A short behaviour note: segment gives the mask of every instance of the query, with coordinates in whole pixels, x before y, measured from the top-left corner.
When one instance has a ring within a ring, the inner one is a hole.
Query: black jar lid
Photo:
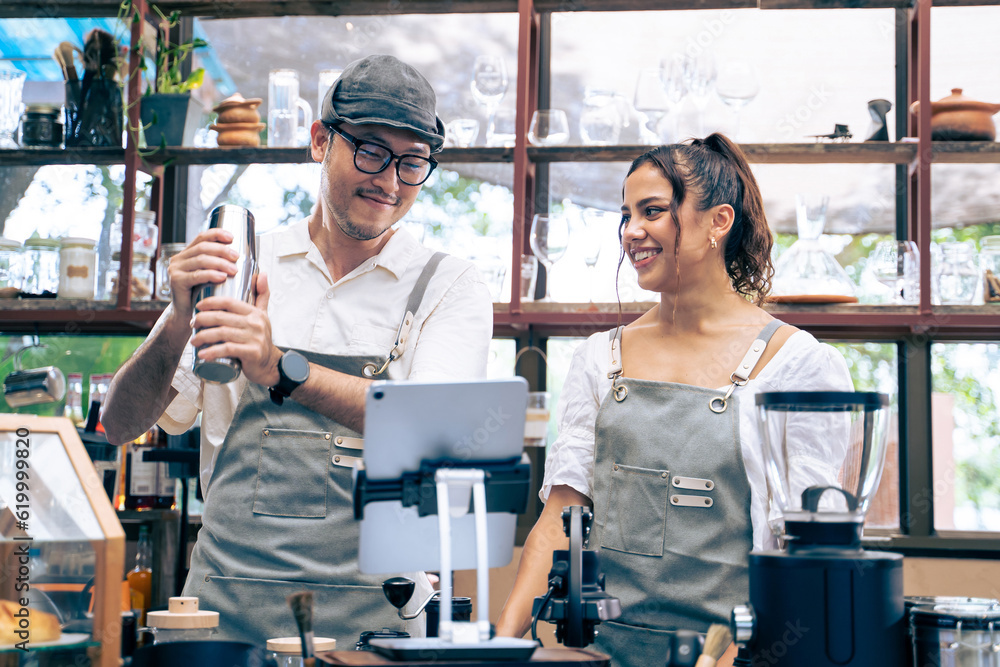
[[[60,109],[59,105],[37,103],[35,104],[31,104],[25,105],[25,114],[33,114],[54,116],[58,115]]]
[[[911,613],[911,621],[914,627],[947,628],[958,628],[960,622],[962,630],[977,630],[990,629],[994,626],[1000,626],[1000,609],[990,605],[974,603],[954,603],[912,607]]]

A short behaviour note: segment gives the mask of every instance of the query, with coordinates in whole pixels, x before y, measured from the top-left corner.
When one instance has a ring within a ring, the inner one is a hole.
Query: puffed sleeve
[[[557,408],[558,435],[548,451],[543,482],[538,496],[545,502],[552,487],[558,485],[568,485],[589,498],[593,498],[593,484],[595,449],[595,427],[597,414],[606,391],[602,385],[601,379],[603,370],[600,360],[606,357],[606,348],[609,340],[607,331],[592,336],[575,350],[562,390]]]

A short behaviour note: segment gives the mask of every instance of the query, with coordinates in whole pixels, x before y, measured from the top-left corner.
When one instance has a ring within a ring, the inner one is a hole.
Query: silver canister
[[[216,207],[210,214],[208,228],[219,228],[229,231],[233,237],[231,247],[239,253],[239,258],[235,261],[238,271],[223,283],[205,285],[197,289],[194,300],[197,311],[197,305],[202,299],[214,296],[231,297],[251,304],[254,299],[254,278],[257,273],[257,253],[254,218],[251,212],[237,205],[227,204]],[[235,358],[220,358],[209,361],[201,360],[196,354],[208,346],[202,346],[196,351],[193,369],[195,374],[206,381],[219,384],[231,382],[240,376],[241,369],[240,361]]]

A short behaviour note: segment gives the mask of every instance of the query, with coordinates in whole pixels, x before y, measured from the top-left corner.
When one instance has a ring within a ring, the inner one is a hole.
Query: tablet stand
[[[404,506],[417,505],[422,514],[437,513],[440,543],[440,617],[437,638],[372,639],[369,644],[381,654],[396,660],[528,660],[539,644],[531,640],[500,637],[492,638],[489,617],[489,574],[486,510],[520,512],[526,506],[530,477],[530,465],[523,454],[519,461],[478,462],[475,468],[454,460],[422,462],[419,473],[405,474],[401,480],[367,480],[363,470],[357,470],[354,490],[355,516],[360,518],[368,501],[401,500]],[[477,569],[477,619],[469,622],[452,622],[452,540],[451,519],[467,514],[471,499],[475,522]],[[433,506],[428,492],[432,488],[437,501]]]

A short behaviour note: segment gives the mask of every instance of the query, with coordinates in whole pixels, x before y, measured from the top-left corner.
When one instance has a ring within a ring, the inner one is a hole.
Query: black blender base
[[[906,650],[905,621],[902,588],[902,555],[856,551],[856,557],[807,555],[793,555],[783,552],[750,554],[750,597],[756,620],[755,637],[749,645],[751,664],[780,667],[902,667]]]

